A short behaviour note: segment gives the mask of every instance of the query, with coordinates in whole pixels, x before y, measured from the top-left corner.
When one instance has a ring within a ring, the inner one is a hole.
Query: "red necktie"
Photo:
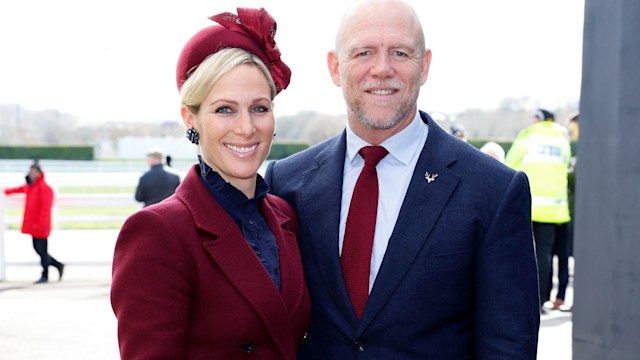
[[[364,158],[365,164],[358,178],[353,192],[346,224],[341,258],[341,262],[346,285],[356,315],[359,320],[368,298],[371,255],[376,222],[378,199],[378,183],[376,167],[379,161],[389,153],[383,146],[367,146],[360,149],[359,153]]]

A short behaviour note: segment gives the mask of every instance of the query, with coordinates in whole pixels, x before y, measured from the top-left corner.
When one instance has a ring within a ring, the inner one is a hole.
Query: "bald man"
[[[298,238],[312,303],[312,325],[298,355],[305,359],[535,359],[540,318],[536,263],[531,226],[531,202],[527,177],[494,160],[440,128],[428,114],[417,110],[417,100],[420,88],[427,80],[432,53],[425,45],[425,38],[418,16],[408,4],[399,0],[364,0],[354,3],[346,12],[338,31],[334,51],[329,52],[327,61],[332,81],[342,88],[347,110],[347,127],[341,134],[303,152],[269,165],[266,175],[271,191],[287,200],[296,209],[299,220]]]

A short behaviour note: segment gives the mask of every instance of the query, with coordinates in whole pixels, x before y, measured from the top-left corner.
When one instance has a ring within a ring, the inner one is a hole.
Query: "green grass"
[[[112,221],[108,222],[62,222],[58,223],[57,229],[64,230],[109,230],[120,229],[124,223],[120,222],[115,222]],[[21,230],[21,224],[11,224],[7,226],[8,230]]]
[[[60,216],[101,216],[110,215],[127,216],[131,214],[140,209],[140,207],[99,207],[96,206],[92,207],[69,207],[59,208],[57,214]]]
[[[6,215],[9,216],[22,216],[23,214],[23,208],[21,207],[6,207],[5,210]]]
[[[68,207],[58,208],[57,216],[107,216],[111,215],[116,216],[128,216],[141,208],[139,207],[102,207],[95,206],[91,207]],[[5,209],[8,216],[23,216],[23,207],[9,207]]]
[[[135,194],[135,187],[127,186],[111,186],[109,187],[62,187],[58,188],[58,193],[73,194],[99,194],[103,193],[110,194],[119,193]]]
[[[121,222],[60,222],[58,228],[66,230],[107,230],[120,229],[124,223]]]

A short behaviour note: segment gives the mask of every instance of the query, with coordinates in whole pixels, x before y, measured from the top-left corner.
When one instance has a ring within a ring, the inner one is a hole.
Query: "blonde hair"
[[[203,101],[209,93],[211,89],[221,77],[229,71],[238,66],[244,64],[253,64],[264,74],[269,84],[271,91],[271,100],[274,99],[277,93],[275,83],[269,70],[260,58],[243,49],[237,48],[226,48],[208,56],[189,76],[182,86],[181,93],[181,101],[192,113],[197,114]]]

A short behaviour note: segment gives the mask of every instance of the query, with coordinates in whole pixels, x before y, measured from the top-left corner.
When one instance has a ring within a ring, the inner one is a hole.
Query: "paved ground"
[[[50,270],[50,283],[38,285],[31,284],[40,276],[40,269],[36,262],[38,258],[32,248],[30,238],[15,231],[4,232],[6,271],[6,280],[0,283],[0,360],[49,359],[118,359],[116,321],[109,304],[110,263],[117,231],[70,231],[54,230],[49,243],[50,254],[66,264],[63,282],[57,282],[57,273],[55,269]],[[554,312],[542,317],[540,334],[538,359],[571,360],[571,340],[572,322],[571,313]],[[568,303],[572,300],[573,292],[569,287],[567,294]]]

